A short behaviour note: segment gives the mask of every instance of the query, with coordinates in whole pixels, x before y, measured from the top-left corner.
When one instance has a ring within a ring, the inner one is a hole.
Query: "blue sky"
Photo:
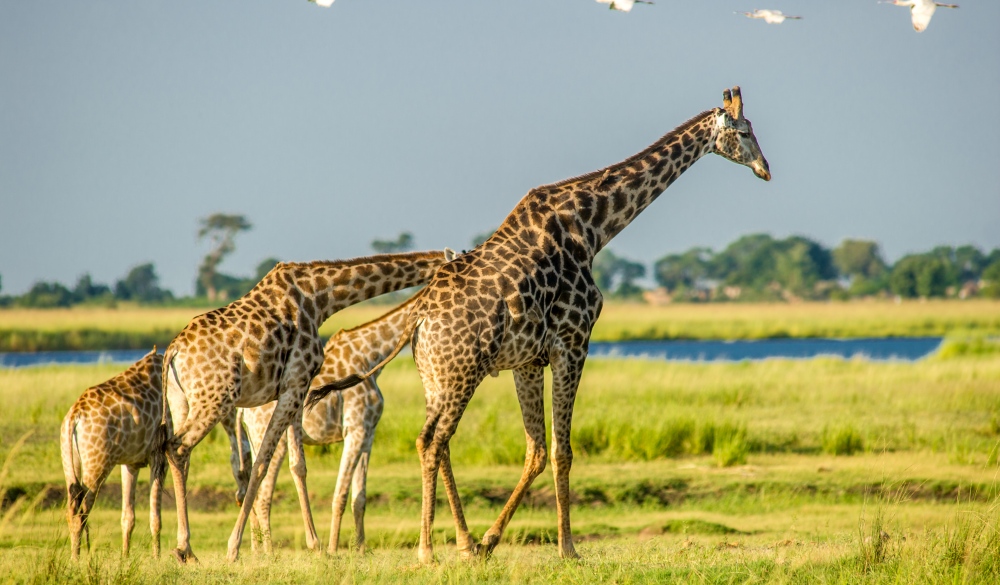
[[[604,167],[637,152],[686,119],[721,103],[721,89],[738,84],[774,178],[769,184],[717,156],[701,160],[610,245],[617,254],[645,262],[698,245],[719,249],[744,233],[803,234],[832,247],[846,237],[877,239],[889,259],[942,244],[1000,247],[1000,1],[965,1],[959,10],[939,10],[926,33],[914,33],[906,10],[866,0],[747,0],[659,1],[624,14],[589,0],[339,0],[328,10],[301,0],[89,1],[0,3],[0,270],[4,293],[19,294],[41,279],[72,284],[86,271],[98,282],[112,283],[135,265],[153,261],[164,285],[180,294],[192,293],[196,267],[209,246],[195,239],[199,219],[214,212],[245,213],[255,228],[237,238],[237,250],[220,269],[246,275],[266,256],[296,261],[368,255],[370,241],[411,231],[419,248],[467,248],[473,235],[493,229],[529,188]],[[804,16],[803,20],[770,26],[732,13],[766,7]]]

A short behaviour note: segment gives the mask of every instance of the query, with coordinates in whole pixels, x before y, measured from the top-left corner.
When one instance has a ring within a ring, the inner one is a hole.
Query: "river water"
[[[673,361],[754,361],[775,358],[806,359],[822,356],[857,358],[880,361],[889,360],[914,361],[926,357],[937,349],[941,341],[939,337],[912,338],[820,339],[778,339],[747,341],[658,341],[592,342],[589,356],[596,358],[636,358]],[[112,350],[108,351],[66,351],[23,353],[0,353],[0,367],[21,367],[54,364],[134,363],[144,355],[148,350]]]

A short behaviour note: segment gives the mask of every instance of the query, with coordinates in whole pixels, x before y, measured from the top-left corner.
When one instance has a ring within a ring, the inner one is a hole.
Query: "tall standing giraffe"
[[[292,453],[301,452],[302,423],[301,410],[311,381],[323,363],[323,344],[317,329],[334,313],[357,302],[398,289],[424,284],[447,259],[442,251],[379,255],[343,261],[277,264],[248,294],[224,307],[196,317],[172,340],[164,355],[164,392],[175,429],[165,447],[174,480],[178,519],[178,547],[172,552],[179,561],[197,560],[191,548],[187,514],[186,487],[191,451],[218,422],[235,421],[235,408],[259,406],[277,400],[274,413],[265,433],[257,458],[252,467],[237,522],[229,540],[227,557],[231,562],[237,559],[245,525],[258,488],[279,440],[291,424]],[[234,461],[239,460],[239,445],[234,441]],[[318,549],[318,541],[306,542],[310,549]]]
[[[530,190],[487,241],[442,268],[420,294],[408,323],[414,358],[425,389],[426,419],[416,443],[422,466],[422,521],[418,554],[421,562],[433,562],[431,532],[434,519],[437,475],[440,467],[455,520],[459,552],[466,557],[491,553],[532,481],[545,468],[546,452],[543,393],[545,365],[552,369],[552,461],[556,490],[559,550],[561,557],[577,557],[570,530],[569,472],[572,461],[570,434],[573,407],[594,324],[604,303],[591,273],[594,256],[699,158],[711,152],[751,168],[756,176],[769,181],[771,176],[748,119],[744,118],[740,89],[725,90],[722,107],[706,111],[682,124],[638,154],[605,169]],[[471,397],[486,375],[512,369],[528,444],[522,476],[499,516],[477,546],[467,528],[459,499],[451,496],[454,484],[448,445]],[[362,377],[355,375],[328,389],[354,384]]]
[[[163,401],[162,392],[162,357],[154,349],[123,372],[100,384],[89,388],[78,398],[65,417],[61,426],[60,441],[63,470],[67,485],[67,518],[69,526],[72,558],[78,559],[81,546],[81,533],[86,531],[89,549],[89,517],[99,490],[116,465],[120,465],[122,474],[122,555],[128,556],[134,524],[135,492],[138,470],[146,465],[150,466],[150,526],[154,556],[160,556],[161,494],[166,466],[162,449],[165,436],[161,430]]]
[[[331,394],[302,413],[303,444],[323,445],[344,441],[339,471],[333,498],[331,532],[327,551],[332,554],[338,549],[341,524],[350,488],[356,533],[355,547],[362,552],[365,546],[364,520],[368,464],[376,428],[383,411],[384,399],[376,381],[381,368],[361,383],[348,389]],[[360,371],[367,371],[381,362],[395,349],[404,332],[410,310],[416,298],[414,297],[379,318],[354,328],[340,331],[330,338],[324,349],[324,361],[320,372],[312,381],[310,390],[315,390]],[[285,454],[287,441],[283,437],[273,456],[266,478],[262,481],[254,509],[253,523],[261,538],[263,551],[270,552],[270,507],[277,476]],[[246,425],[250,441],[254,448],[258,448],[275,406],[274,402],[256,408],[240,409],[239,416]],[[297,489],[308,541],[317,537],[305,490],[299,487],[300,482],[304,485],[305,467],[290,464]],[[298,453],[292,459],[303,462],[304,454]]]

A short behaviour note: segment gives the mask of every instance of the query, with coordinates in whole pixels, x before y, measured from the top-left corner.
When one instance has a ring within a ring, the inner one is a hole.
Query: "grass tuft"
[[[837,456],[845,455],[848,456],[864,451],[865,446],[864,441],[859,431],[850,422],[833,427],[825,426],[822,436],[822,452]]]

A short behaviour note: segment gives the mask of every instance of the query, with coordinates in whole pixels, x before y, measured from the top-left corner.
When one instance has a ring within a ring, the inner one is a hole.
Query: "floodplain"
[[[282,471],[272,523],[277,550],[272,558],[251,554],[248,536],[237,564],[225,563],[225,546],[237,513],[226,438],[218,428],[193,452],[192,544],[202,563],[179,568],[167,553],[160,560],[149,559],[145,471],[142,475],[132,558],[120,561],[120,488],[116,474],[106,483],[92,519],[92,551],[78,564],[70,563],[58,442],[59,421],[81,390],[118,372],[116,365],[40,367],[0,370],[0,491],[0,560],[8,582],[308,583],[351,582],[710,582],[996,582],[1000,577],[1000,353],[994,339],[986,337],[973,341],[946,342],[937,355],[914,363],[825,358],[732,363],[675,363],[635,360],[591,360],[582,379],[574,421],[573,520],[581,561],[560,561],[554,545],[556,518],[550,469],[538,478],[492,559],[476,563],[459,562],[453,545],[454,531],[442,489],[435,529],[438,565],[416,567],[420,482],[414,440],[423,420],[422,390],[411,360],[395,360],[378,379],[387,403],[370,464],[366,521],[369,549],[364,555],[349,552],[354,523],[346,517],[340,552],[331,556],[307,552],[290,475]],[[452,445],[457,477],[472,531],[481,537],[519,478],[525,443],[511,377],[488,378],[471,403]],[[341,450],[337,447],[308,448],[309,484],[320,540],[328,537],[331,497]],[[169,478],[162,540],[165,552],[172,546],[175,518]]]

